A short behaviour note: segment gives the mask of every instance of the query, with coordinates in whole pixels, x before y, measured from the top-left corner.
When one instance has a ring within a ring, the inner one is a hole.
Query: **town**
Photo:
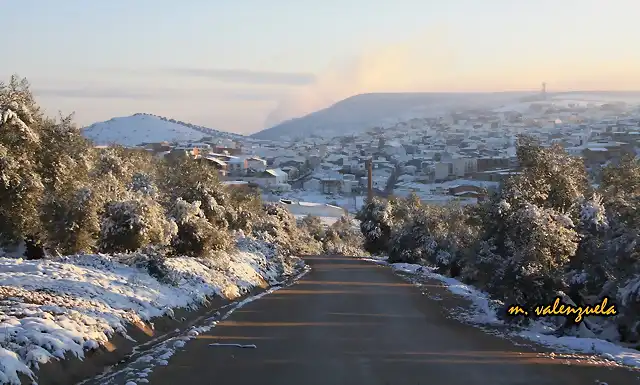
[[[552,100],[543,93],[534,101],[527,101],[492,109],[473,109],[450,112],[439,116],[415,118],[385,127],[375,127],[360,134],[327,138],[313,136],[278,142],[253,139],[249,137],[221,138],[206,135],[201,140],[181,143],[141,143],[140,146],[160,157],[188,156],[205,162],[217,170],[225,184],[260,188],[265,199],[290,203],[307,202],[322,204],[322,208],[309,205],[304,208],[289,206],[296,214],[310,214],[337,218],[345,212],[354,213],[362,206],[367,194],[369,160],[371,164],[372,186],[375,195],[405,197],[414,192],[424,203],[441,204],[452,202],[471,204],[481,201],[507,177],[518,172],[515,143],[519,134],[533,136],[544,146],[559,144],[571,155],[583,157],[594,184],[598,184],[600,168],[624,155],[638,153],[640,146],[640,106],[620,101],[603,103],[577,100]]]

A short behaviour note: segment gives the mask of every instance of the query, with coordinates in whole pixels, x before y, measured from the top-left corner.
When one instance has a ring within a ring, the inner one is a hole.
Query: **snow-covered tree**
[[[200,208],[208,220],[218,228],[225,229],[229,226],[227,210],[225,201],[228,195],[224,185],[220,184],[216,170],[206,163],[188,158],[165,161],[159,172],[160,176],[159,185],[164,194],[165,206],[170,207],[179,198],[191,203],[200,202]]]
[[[214,256],[215,252],[228,249],[233,246],[230,234],[224,229],[217,228],[207,220],[203,211],[200,206],[200,201],[188,202],[178,197],[169,213],[172,219],[177,225],[177,233],[172,240],[171,245],[176,255],[185,255],[195,257],[210,257]]]
[[[100,237],[99,246],[102,252],[128,252],[135,251],[150,245],[164,246],[169,244],[178,230],[175,222],[167,219],[164,209],[159,203],[151,198],[140,193],[130,193],[126,200],[108,202],[101,219]]]
[[[91,252],[95,250],[100,230],[100,214],[103,209],[104,203],[95,190],[88,186],[84,186],[80,183],[68,183],[55,189],[55,193],[47,194],[44,202],[42,215],[44,226],[47,232],[47,244],[50,249],[61,254],[71,254],[81,252]]]
[[[342,216],[339,220],[330,225],[326,231],[323,241],[323,247],[326,254],[334,255],[353,256],[361,256],[366,254],[363,248],[364,240],[362,234],[350,218],[346,216]]]
[[[630,156],[625,156],[617,163],[611,164],[603,169],[600,190],[603,197],[608,223],[608,230],[599,250],[606,259],[606,281],[601,290],[601,295],[616,296],[621,304],[622,315],[617,320],[621,337],[627,341],[640,342],[640,299],[639,293],[640,271],[640,159]]]
[[[482,218],[483,230],[477,248],[477,253],[468,256],[463,271],[465,277],[474,281],[510,304],[515,303],[530,305],[551,300],[558,292],[568,288],[563,278],[567,266],[576,253],[580,238],[579,229],[574,223],[579,220],[585,196],[589,190],[585,171],[582,162],[571,157],[558,147],[542,148],[529,138],[522,137],[518,146],[518,159],[521,167],[520,174],[507,180],[502,186],[501,191],[479,209],[477,215]]]
[[[0,246],[15,245],[27,238],[39,238],[41,229],[38,213],[44,192],[44,186],[41,176],[38,172],[39,164],[37,157],[42,146],[41,137],[42,116],[29,89],[29,83],[24,79],[13,76],[8,84],[0,83]]]
[[[287,255],[313,255],[321,253],[321,243],[314,240],[310,233],[303,228],[299,227],[295,218],[286,208],[281,205],[274,203],[265,203],[263,206],[263,214],[254,222],[252,231],[254,236],[264,241],[276,244],[280,253]]]
[[[153,176],[147,173],[143,172],[137,172],[133,174],[132,179],[128,186],[129,190],[143,194],[153,198],[157,197],[158,192],[158,188],[155,183]]]
[[[571,213],[590,190],[588,178],[582,158],[569,156],[560,145],[554,145],[548,148],[540,147],[531,137],[521,136],[518,142],[517,152],[519,164],[523,172],[517,176],[510,179],[507,183],[509,189],[512,193],[512,199],[518,199],[535,204],[538,206],[552,208],[563,213]]]
[[[437,250],[437,242],[430,232],[434,227],[435,221],[426,208],[415,215],[409,220],[399,229],[393,233],[390,241],[389,252],[389,262],[394,263],[400,262],[411,263],[429,262],[435,254]]]
[[[397,223],[394,223],[393,206],[390,201],[374,197],[363,206],[356,216],[356,219],[360,221],[360,228],[365,240],[364,246],[365,250],[371,253],[385,253],[389,248],[389,243],[394,230],[397,226]]]
[[[580,215],[577,229],[581,239],[575,256],[569,264],[566,279],[571,297],[578,303],[582,303],[584,298],[594,294],[600,294],[607,281],[612,277],[612,259],[607,250],[607,242],[610,227],[602,197],[596,192],[588,199],[584,199],[580,206]]]
[[[300,227],[304,228],[316,241],[321,242],[325,239],[325,226],[319,217],[311,215],[307,215],[299,221],[300,223]]]
[[[251,190],[235,189],[231,188],[229,192],[226,201],[227,221],[231,230],[240,230],[250,234],[254,222],[261,215],[263,203],[260,195],[257,191]]]

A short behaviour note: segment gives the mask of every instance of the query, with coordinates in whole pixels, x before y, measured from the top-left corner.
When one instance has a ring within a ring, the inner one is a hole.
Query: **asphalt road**
[[[152,385],[202,385],[206,384],[227,385],[343,385],[500,385],[531,384],[578,385],[597,384],[596,379],[611,385],[627,385],[640,384],[639,373],[622,368],[593,365],[593,361],[544,357],[529,347],[521,346],[446,317],[442,303],[424,296],[418,288],[405,282],[387,268],[354,259],[334,257],[313,257],[307,259],[313,270],[297,283],[253,302],[238,310],[208,333],[193,340],[171,358],[168,366],[156,367],[148,379]],[[209,345],[216,342],[230,344],[256,344],[256,349]]]

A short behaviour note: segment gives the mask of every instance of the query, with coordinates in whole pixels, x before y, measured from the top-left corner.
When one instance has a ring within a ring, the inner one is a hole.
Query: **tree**
[[[477,254],[469,256],[468,265],[473,266],[473,271],[466,267],[465,275],[482,284],[489,291],[511,304],[515,303],[531,305],[549,301],[560,291],[566,289],[563,277],[567,265],[578,249],[579,230],[574,224],[579,220],[581,203],[589,189],[584,166],[581,161],[570,157],[559,147],[543,148],[537,145],[532,138],[520,137],[517,152],[522,173],[505,181],[499,194],[494,195],[479,213],[483,219],[484,227],[477,249]]]
[[[164,246],[168,245],[178,230],[177,226],[174,221],[167,220],[163,207],[151,197],[142,193],[129,193],[127,199],[120,201],[111,201],[106,204],[101,220],[100,237],[99,247],[102,252],[112,253],[117,252],[132,252],[151,245]]]
[[[393,215],[393,208],[391,202],[375,197],[367,202],[356,215],[356,219],[360,221],[360,225],[361,231],[364,237],[364,249],[368,252],[375,254],[388,251],[389,244],[395,225]]]
[[[188,202],[178,197],[170,211],[170,216],[177,225],[177,233],[171,243],[172,248],[175,255],[185,255],[195,257],[209,257],[213,256],[215,251],[220,251],[229,249],[232,245],[230,235],[225,231],[214,226],[207,220],[203,211],[200,207],[200,201]]]
[[[12,76],[8,84],[0,83],[0,246],[13,246],[23,240],[29,239],[32,243],[39,242],[41,237],[41,228],[38,214],[45,188],[39,169],[38,154],[40,154],[43,117],[29,89],[29,84],[25,79],[21,79],[17,76]]]
[[[362,246],[364,240],[360,232],[350,218],[346,216],[342,216],[339,220],[330,225],[326,231],[326,235],[323,240],[324,253],[332,255],[355,256],[361,256],[366,254]]]
[[[200,208],[208,221],[217,227],[226,229],[229,225],[227,207],[228,192],[225,187],[220,184],[217,172],[214,168],[203,162],[189,158],[165,160],[159,170],[160,180],[160,188],[163,193],[162,199],[165,207],[171,207],[179,198],[191,203],[200,202]]]
[[[325,226],[322,222],[320,218],[312,215],[306,215],[301,221],[301,227],[305,229],[316,241],[321,242],[325,239]]]

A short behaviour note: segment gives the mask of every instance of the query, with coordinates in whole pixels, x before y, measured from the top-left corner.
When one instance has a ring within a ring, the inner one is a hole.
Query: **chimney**
[[[371,158],[367,160],[368,174],[368,199],[370,202],[373,198],[372,169],[372,158]]]

